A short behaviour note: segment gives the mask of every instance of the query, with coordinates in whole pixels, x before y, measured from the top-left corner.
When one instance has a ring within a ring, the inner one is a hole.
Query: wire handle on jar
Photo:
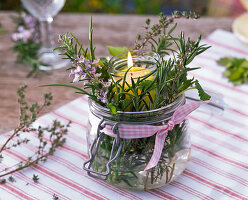
[[[109,160],[107,164],[106,165],[106,169],[107,169],[106,173],[103,173],[93,170],[91,167],[94,161],[99,148],[100,142],[103,141],[105,133],[101,131],[105,128],[106,124],[104,118],[101,118],[101,120],[98,125],[97,131],[97,135],[90,147],[89,154],[89,160],[86,161],[83,165],[84,170],[86,170],[88,175],[91,177],[96,178],[102,180],[107,180],[109,175],[111,171],[111,165],[118,157],[120,153],[122,148],[122,144],[120,138],[119,130],[118,129],[118,125],[121,123],[119,122],[115,123],[113,126],[113,133],[117,135],[116,136],[113,143]],[[117,150],[116,154],[115,155],[116,148]]]

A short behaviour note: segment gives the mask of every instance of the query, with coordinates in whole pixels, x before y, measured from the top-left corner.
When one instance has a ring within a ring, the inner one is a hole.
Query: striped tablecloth
[[[248,46],[241,43],[231,33],[220,30],[217,30],[203,41],[213,47],[206,52],[197,57],[192,66],[202,67],[203,69],[190,73],[199,79],[203,86],[224,94],[224,101],[229,105],[223,115],[219,115],[215,116],[200,112],[195,112],[189,117],[191,126],[190,130],[192,139],[192,154],[191,159],[182,175],[165,187],[145,192],[138,192],[122,190],[104,182],[88,177],[82,166],[87,157],[86,140],[86,125],[88,117],[87,97],[81,97],[62,107],[55,111],[41,117],[35,122],[35,126],[42,125],[46,125],[57,119],[65,123],[71,119],[72,124],[69,130],[66,144],[62,147],[45,163],[14,174],[13,176],[17,181],[13,183],[9,182],[5,184],[0,185],[0,200],[29,199],[39,199],[43,200],[53,199],[52,195],[56,194],[61,199],[70,199],[74,200],[87,199],[109,199],[113,200],[124,199],[183,199],[187,200],[208,199],[224,199],[228,200],[233,199],[248,199],[248,86],[246,85],[235,87],[225,79],[222,75],[224,68],[217,65],[215,61],[220,57],[227,56],[248,57]],[[24,159],[25,155],[29,154],[33,152],[34,146],[38,142],[35,138],[35,133],[30,133],[31,142],[23,148],[9,151],[4,154],[5,158],[0,165],[1,169],[10,166],[18,160]],[[38,183],[33,183],[32,178],[33,174],[38,175],[40,179]],[[0,137],[0,144],[1,144],[10,132]]]

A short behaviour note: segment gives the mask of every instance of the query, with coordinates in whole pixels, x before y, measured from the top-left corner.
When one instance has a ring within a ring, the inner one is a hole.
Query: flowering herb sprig
[[[17,92],[19,96],[18,101],[20,105],[20,122],[18,126],[8,138],[0,148],[0,166],[4,159],[4,155],[5,151],[11,150],[22,145],[26,145],[30,140],[27,138],[23,138],[22,133],[29,132],[37,133],[37,138],[39,141],[39,143],[32,155],[10,167],[5,168],[0,171],[0,182],[5,183],[6,181],[5,176],[12,174],[16,172],[24,169],[41,162],[45,162],[49,156],[53,155],[57,148],[63,145],[66,141],[65,137],[64,137],[68,130],[66,129],[69,127],[70,123],[66,125],[61,124],[60,122],[55,120],[52,125],[47,127],[43,127],[39,126],[38,128],[32,127],[32,123],[36,120],[37,116],[44,108],[48,107],[51,103],[52,97],[50,93],[44,94],[44,101],[42,105],[38,105],[38,103],[35,103],[29,106],[25,99],[25,90],[27,86],[21,86]],[[8,179],[9,181],[13,182],[15,181],[11,175]],[[33,180],[38,182],[38,176],[34,175]],[[50,133],[46,140],[45,133],[46,132]]]
[[[62,45],[55,49],[60,49],[64,51],[64,55],[71,61],[72,65],[68,70],[70,70],[69,76],[74,76],[72,83],[73,82],[83,82],[83,89],[71,85],[61,84],[54,84],[51,86],[64,86],[71,87],[78,90],[77,94],[78,93],[85,94],[89,96],[89,98],[102,105],[108,104],[107,96],[108,92],[108,87],[110,86],[108,68],[108,61],[106,58],[102,58],[96,59],[95,54],[95,49],[93,46],[93,42],[92,35],[93,31],[92,26],[92,17],[90,24],[89,43],[89,48],[84,49],[77,39],[72,33],[69,35],[67,34],[59,36],[59,40]],[[87,89],[91,89],[91,92],[88,92]]]
[[[144,27],[145,31],[145,35],[138,34],[136,37],[135,45],[134,49],[142,49],[150,45],[151,49],[152,50],[158,53],[162,56],[163,55],[169,55],[167,51],[174,51],[171,47],[173,43],[173,39],[171,35],[171,34],[175,29],[177,25],[176,22],[168,31],[169,26],[173,24],[176,18],[177,19],[181,18],[192,19],[197,19],[200,17],[194,12],[183,12],[181,13],[177,11],[176,11],[171,15],[173,16],[166,16],[162,13],[160,14],[160,18],[158,23],[156,24],[150,25],[151,21],[149,18],[145,21],[145,25]],[[158,37],[158,38],[156,42],[156,37]]]
[[[77,39],[72,33],[63,35],[59,38],[62,44],[58,49],[62,49],[67,59],[70,59],[73,66],[69,68],[70,72],[70,76],[74,76],[73,82],[83,82],[82,89],[72,85],[58,84],[53,84],[48,86],[65,86],[77,89],[79,93],[88,95],[92,100],[101,105],[110,109],[114,114],[118,111],[142,111],[156,109],[171,103],[184,92],[191,89],[198,89],[200,100],[207,100],[211,98],[202,88],[198,80],[193,78],[189,79],[187,76],[189,71],[199,69],[197,68],[189,68],[188,65],[198,55],[202,53],[210,47],[200,44],[201,36],[195,41],[188,39],[186,40],[183,32],[177,37],[171,36],[177,25],[174,20],[180,17],[197,19],[199,16],[193,12],[175,12],[171,17],[167,17],[161,14],[158,23],[150,26],[150,19],[146,19],[145,32],[144,36],[138,34],[134,49],[148,49],[157,53],[160,57],[156,64],[157,68],[151,73],[143,77],[136,80],[131,78],[131,84],[126,81],[126,76],[130,68],[125,73],[123,78],[116,80],[109,71],[109,61],[105,58],[97,59],[95,56],[92,37],[92,17],[90,22],[89,41],[89,48],[84,49]],[[127,47],[115,47],[107,46],[108,49],[112,56],[113,56],[131,49]],[[153,98],[151,92],[155,91],[155,98]],[[154,80],[149,80],[151,76],[155,76]],[[173,44],[177,48],[173,49]],[[166,55],[170,58],[165,58]]]
[[[46,65],[46,64],[39,61],[38,58],[38,53],[41,47],[41,42],[39,28],[39,24],[38,20],[30,15],[25,11],[24,11],[16,17],[13,17],[14,22],[16,23],[16,27],[15,31],[12,35],[11,37],[13,42],[14,42],[13,50],[18,53],[17,54],[17,61],[25,64],[32,67],[32,69],[27,75],[27,77],[33,76],[36,77],[40,71],[39,66],[42,65]]]

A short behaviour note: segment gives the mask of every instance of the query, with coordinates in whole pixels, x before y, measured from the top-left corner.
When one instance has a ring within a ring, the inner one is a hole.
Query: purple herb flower
[[[92,63],[94,65],[98,64],[99,63],[99,59],[95,59]]]
[[[18,26],[17,30],[18,28],[18,32],[22,32],[26,29],[22,26]]]
[[[16,41],[20,40],[25,43],[29,40],[33,40],[35,43],[39,43],[40,41],[40,37],[39,33],[35,30],[35,28],[37,21],[34,17],[31,16],[26,14],[27,13],[22,13],[21,16],[23,18],[24,22],[24,26],[18,26],[17,31],[17,32],[12,34],[12,40],[16,42]]]
[[[102,101],[100,102],[106,103],[107,101],[107,96],[108,90],[105,92],[104,93],[101,89],[99,90],[100,94],[97,98],[100,100]]]
[[[93,75],[97,78],[99,78],[101,75],[102,74],[96,73]]]
[[[14,42],[15,41],[22,40],[25,44],[32,36],[32,30],[28,30],[24,29],[24,27],[23,26],[19,26],[18,29],[19,32],[15,33],[12,34],[12,38]]]
[[[89,72],[93,74],[95,74],[96,69],[94,68],[96,67],[86,67],[85,69]]]
[[[77,66],[76,69],[72,70],[71,71],[69,75],[70,76],[74,74],[75,76],[73,80],[73,82],[79,82],[79,80],[81,80],[85,78],[86,74],[85,74],[80,66]]]
[[[111,83],[109,82],[104,82],[102,79],[101,81],[102,85],[105,87],[109,87]]]
[[[24,19],[24,23],[31,29],[33,29],[35,27],[36,19],[33,17],[24,13],[24,15],[22,15],[23,19]]]
[[[85,63],[86,58],[85,60],[85,58],[81,58],[77,56],[77,58],[76,58],[79,63]]]
[[[16,42],[19,38],[19,37],[18,33],[13,33],[12,36],[12,40]]]
[[[76,65],[81,65],[83,64],[82,68],[79,66],[75,68],[77,69],[71,70],[71,73],[69,75],[70,77],[73,73],[75,76],[73,82],[79,82],[77,81],[84,79],[86,75],[85,71],[91,75],[90,77],[92,78],[96,78],[96,79],[102,75],[98,73],[96,73],[96,69],[94,65],[98,65],[99,60],[97,59],[92,62],[91,61],[90,59],[82,58],[81,59],[78,55],[76,59],[73,63]],[[82,69],[83,68],[85,69],[83,73],[83,71]]]

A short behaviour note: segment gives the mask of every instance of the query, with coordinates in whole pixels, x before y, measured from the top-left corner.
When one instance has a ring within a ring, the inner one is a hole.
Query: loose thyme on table
[[[51,93],[44,94],[44,99],[42,104],[40,105],[36,103],[29,105],[25,98],[25,91],[28,86],[22,86],[18,89],[17,93],[19,97],[18,102],[20,106],[20,120],[19,125],[15,128],[13,132],[1,147],[0,150],[0,165],[4,159],[3,152],[10,149],[11,150],[18,146],[25,145],[31,141],[27,138],[22,138],[22,133],[29,132],[38,132],[37,137],[40,145],[36,146],[36,150],[34,154],[23,160],[13,166],[5,168],[5,169],[0,171],[0,183],[4,184],[6,181],[5,176],[10,175],[7,179],[11,182],[16,182],[12,175],[16,172],[22,170],[31,166],[35,164],[39,164],[41,162],[45,162],[48,158],[48,157],[53,155],[57,148],[61,146],[66,142],[65,135],[67,133],[70,122],[65,125],[61,124],[59,121],[55,120],[51,126],[43,127],[40,126],[37,128],[32,127],[32,123],[36,120],[41,111],[48,107],[51,103],[52,97]],[[44,138],[44,132],[51,133],[48,137],[50,141],[48,143]],[[36,183],[39,180],[38,175],[33,174],[33,179]],[[49,145],[49,149],[45,148]]]

